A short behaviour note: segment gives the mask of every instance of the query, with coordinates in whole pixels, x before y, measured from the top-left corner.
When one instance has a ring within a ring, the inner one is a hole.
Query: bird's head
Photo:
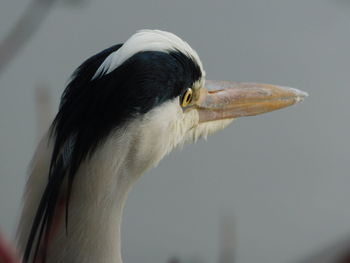
[[[117,45],[103,51],[87,60],[78,68],[63,95],[60,109],[53,126],[56,137],[55,151],[53,157],[57,158],[59,152],[66,147],[76,167],[90,154],[94,152],[113,132],[118,131],[116,137],[133,137],[134,154],[139,162],[147,157],[151,159],[146,166],[154,165],[168,152],[187,141],[194,141],[224,128],[235,118],[260,114],[292,105],[302,100],[307,94],[296,89],[264,84],[206,80],[206,75],[198,54],[184,41],[172,33],[156,30],[143,30],[136,33],[123,44]]]

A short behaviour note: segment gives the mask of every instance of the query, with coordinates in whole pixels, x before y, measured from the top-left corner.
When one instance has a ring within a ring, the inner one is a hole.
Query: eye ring
[[[181,98],[181,106],[184,107],[188,106],[191,102],[193,98],[193,90],[191,88],[187,88],[185,92],[183,94]]]

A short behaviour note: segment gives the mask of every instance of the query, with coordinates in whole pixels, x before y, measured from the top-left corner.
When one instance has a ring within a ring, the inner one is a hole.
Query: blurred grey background
[[[72,71],[89,56],[116,43],[123,42],[138,29],[147,28],[171,31],[188,41],[199,54],[204,64],[208,78],[272,83],[296,87],[309,92],[310,96],[304,103],[287,109],[259,116],[240,119],[224,131],[194,145],[188,145],[165,158],[156,169],[143,176],[131,193],[127,202],[123,225],[123,256],[125,262],[166,262],[173,254],[193,262],[217,262],[219,251],[220,218],[227,214],[234,218],[235,255],[238,263],[264,262],[268,263],[295,262],[325,246],[350,235],[350,139],[350,0],[244,0],[218,1],[206,0],[151,0],[147,1],[79,0],[60,0],[55,3],[38,29],[15,57],[2,71],[0,78],[0,228],[11,240],[14,235],[20,209],[20,201],[26,178],[26,170],[38,140],[38,132],[35,91],[38,86],[48,87],[53,96],[52,112],[56,112],[59,98]],[[28,6],[30,1],[6,0],[0,4],[0,41],[8,34]]]

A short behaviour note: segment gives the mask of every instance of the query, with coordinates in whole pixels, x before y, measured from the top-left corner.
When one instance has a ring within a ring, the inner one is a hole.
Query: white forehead
[[[167,32],[159,30],[140,30],[129,38],[118,50],[110,54],[104,61],[97,70],[92,79],[97,78],[114,70],[126,60],[139,52],[146,51],[159,51],[164,52],[179,51],[192,58],[199,66],[204,75],[202,64],[198,55],[195,50],[192,49],[188,43],[184,41],[174,34]]]

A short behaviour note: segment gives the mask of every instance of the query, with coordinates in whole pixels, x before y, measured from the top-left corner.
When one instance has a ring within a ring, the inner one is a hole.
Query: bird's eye
[[[190,88],[188,88],[184,93],[181,98],[181,106],[184,107],[188,106],[191,102],[193,98],[193,90]]]

